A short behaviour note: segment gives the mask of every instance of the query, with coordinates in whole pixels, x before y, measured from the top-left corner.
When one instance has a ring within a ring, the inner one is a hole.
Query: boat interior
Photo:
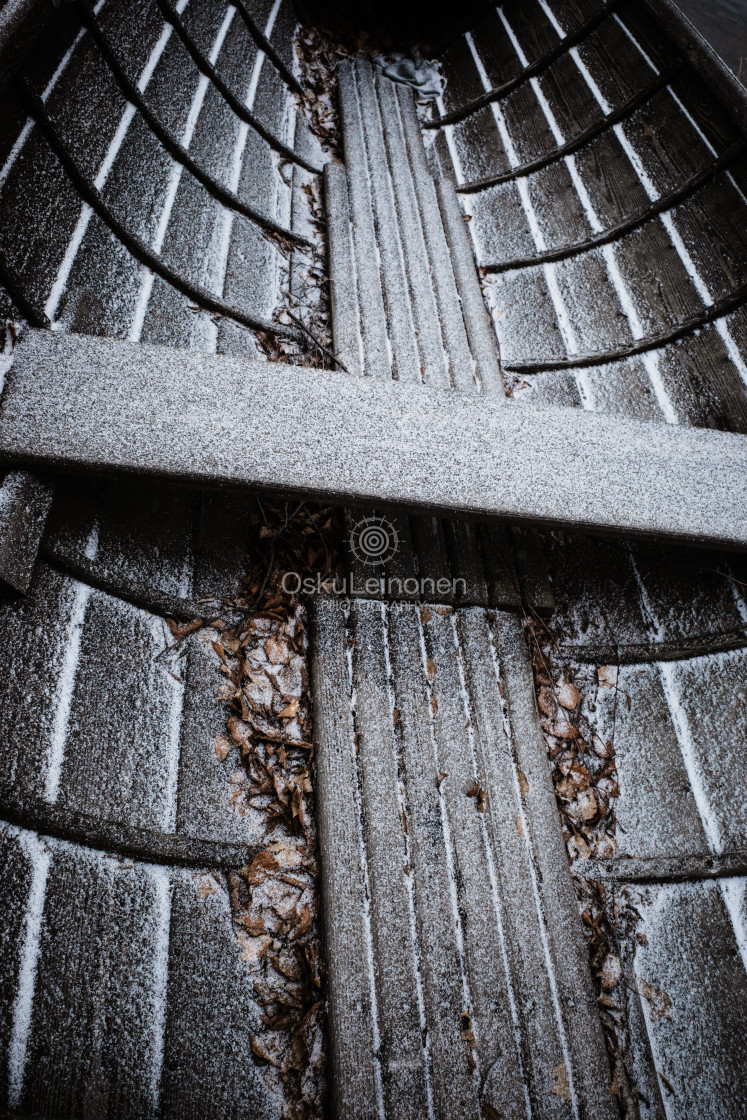
[[[520,0],[452,5],[295,0],[7,0],[0,8],[0,800],[0,1114],[48,1120],[614,1120],[734,1120],[747,1115],[747,588],[744,449],[747,432],[747,91],[669,0]]]

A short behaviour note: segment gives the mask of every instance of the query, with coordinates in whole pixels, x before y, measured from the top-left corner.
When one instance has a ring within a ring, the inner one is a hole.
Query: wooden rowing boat
[[[747,93],[669,0],[513,0],[434,15],[424,5],[350,13],[349,6],[284,0],[81,0],[68,4],[10,0],[0,7],[0,298],[6,338],[0,361],[0,848],[5,886],[0,903],[0,1111],[9,1116],[61,1118],[354,1118],[720,1120],[745,1115],[747,1020],[747,516]]]

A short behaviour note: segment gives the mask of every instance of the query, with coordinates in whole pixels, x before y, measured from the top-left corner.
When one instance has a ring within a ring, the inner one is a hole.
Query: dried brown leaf
[[[552,689],[546,686],[542,686],[539,691],[538,698],[538,705],[541,712],[550,719],[554,718],[557,712],[558,704]]]
[[[300,698],[295,698],[285,707],[278,713],[278,717],[284,719],[293,719],[298,713],[300,705]]]
[[[175,640],[180,641],[195,631],[201,628],[204,624],[202,619],[197,619],[187,623],[177,624],[173,619],[165,618],[166,623],[169,628],[171,633]]]
[[[483,812],[486,798],[486,791],[478,784],[474,784],[476,785],[466,792],[466,796],[470,797],[475,799],[476,806],[479,812]]]
[[[255,855],[249,867],[242,872],[243,876],[250,885],[258,885],[266,881],[268,877],[278,870],[279,865],[274,855],[268,850],[264,850]]]
[[[276,1067],[281,1066],[277,1056],[272,1053],[263,1039],[257,1035],[250,1035],[250,1042],[252,1050],[256,1056],[262,1060],[266,1061]]]
[[[570,682],[565,680],[561,680],[556,687],[555,691],[559,704],[567,710],[572,710],[576,708],[579,702],[580,696],[578,688]]]
[[[620,959],[617,955],[610,953],[606,957],[602,968],[599,975],[601,986],[604,991],[610,991],[616,986],[620,979],[622,974],[622,967]]]
[[[285,642],[279,637],[275,635],[271,635],[266,641],[264,645],[264,650],[268,660],[272,665],[283,664],[289,659],[290,652]]]

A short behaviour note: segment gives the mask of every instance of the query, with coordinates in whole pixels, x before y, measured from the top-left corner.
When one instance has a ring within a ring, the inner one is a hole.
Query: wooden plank
[[[687,883],[652,886],[639,904],[643,919],[636,929],[643,936],[635,951],[634,969],[656,1068],[663,1082],[662,1095],[666,1103],[666,1117],[677,1120],[700,1116],[715,1120],[729,1120],[743,1112],[747,1081],[747,972],[735,931],[744,921],[744,879],[724,883]]]
[[[546,858],[533,850],[560,832],[537,718],[527,722],[524,695],[514,702],[517,669],[527,675],[527,652],[514,649],[510,618],[503,615],[496,636],[505,682],[510,685],[509,717],[513,739],[507,739],[486,611],[431,607],[356,601],[348,622],[342,605],[322,600],[315,606],[313,678],[318,741],[317,788],[329,970],[332,1065],[336,1115],[438,1116],[457,1119],[494,1113],[515,1120],[530,1112],[543,1120],[569,1120],[575,1109],[564,1088],[566,1075],[574,1090],[577,1114],[608,1118],[613,1108],[606,1060],[598,1061],[601,1038],[588,974],[569,988],[569,973],[586,965],[579,947],[580,925],[565,864],[551,868],[558,844]],[[511,749],[517,749],[533,787],[528,794],[520,791]],[[470,793],[477,784],[486,792],[483,806]],[[554,959],[560,943],[571,962]],[[529,825],[516,827],[522,811]],[[534,862],[541,864],[533,887]]]
[[[421,136],[412,91],[398,87],[397,99],[407,150],[407,162],[411,168],[428,252],[446,352],[450,366],[452,383],[455,388],[469,389],[474,387],[473,367],[475,360],[479,366],[487,359],[472,342],[472,354],[465,327],[469,330],[469,325],[465,320],[455,273],[455,261],[450,250],[446,233],[438,208],[436,189],[426,157]]]
[[[352,68],[361,116],[366,162],[360,169],[369,179],[381,274],[392,352],[393,373],[398,380],[419,383],[423,380],[413,318],[411,292],[405,270],[380,118],[370,62],[359,57]]]
[[[481,514],[742,547],[747,544],[747,511],[740,499],[747,481],[747,441],[738,434],[674,427],[561,408],[527,409],[509,401],[497,406],[478,396],[259,361],[245,361],[109,340],[30,331],[19,345],[0,409],[0,457],[10,461],[81,470],[140,473],[400,505],[463,514]]]
[[[346,171],[342,165],[330,162],[324,168],[325,205],[328,234],[330,301],[335,352],[349,373],[362,375],[360,347],[360,328],[349,198]]]
[[[545,746],[534,698],[534,680],[525,637],[520,619],[514,614],[497,613],[493,625],[494,641],[500,664],[516,761],[527,782],[523,803],[536,867],[537,887],[546,919],[547,950],[552,962],[558,1002],[565,1028],[565,1043],[571,1066],[570,1073],[575,1092],[584,1104],[584,1112],[597,1120],[618,1115],[607,1081],[609,1067],[578,912],[557,811]]]
[[[114,858],[66,844],[37,841],[34,847],[51,853],[38,938],[36,973],[30,977],[30,1015],[22,1093],[18,1104],[23,1112],[46,1115],[80,1115],[92,1112],[104,1119],[135,1115],[151,1120],[157,1113],[161,1064],[159,1020],[160,1003],[166,998],[166,979],[159,950],[167,936],[169,871]]]
[[[463,951],[470,994],[475,1054],[483,1087],[481,1098],[483,1114],[491,1115],[488,1105],[500,1116],[520,1117],[526,1113],[518,1045],[518,1023],[514,1024],[504,907],[498,895],[497,872],[503,852],[490,843],[482,803],[473,792],[481,783],[466,698],[454,612],[445,608],[429,610],[423,628],[425,648],[430,662],[434,738],[439,771],[447,775],[440,784],[451,843],[456,895],[461,918]],[[494,703],[499,700],[494,689]]]
[[[717,852],[747,849],[747,793],[743,779],[742,750],[736,745],[744,743],[747,732],[747,713],[744,702],[747,673],[747,652],[744,648],[670,663],[661,667],[661,676],[667,701],[699,809],[712,849]]]
[[[509,526],[495,522],[481,524],[478,532],[486,579],[489,606],[505,609],[521,609],[521,590],[515,566]]]
[[[675,660],[745,645],[744,619],[734,593],[740,589],[731,577],[743,578],[742,574],[733,570],[735,557],[717,557],[708,552],[664,546],[624,548],[618,542],[574,534],[546,539],[557,607],[552,626],[561,635],[558,653],[563,660],[616,664]]]
[[[3,951],[0,957],[0,1007],[3,1013],[0,1017],[0,1093],[4,1102],[18,1093],[18,1060],[15,1058],[15,1070],[11,1067],[10,1052],[13,1041],[13,1013],[22,965],[22,956],[28,928],[28,905],[34,877],[34,868],[30,852],[18,830],[2,822],[0,826],[0,872],[2,876],[3,888],[0,912]],[[11,953],[10,946],[18,946],[18,951]]]
[[[0,608],[0,713],[0,788],[13,790],[18,798],[28,802],[40,799],[46,787],[48,763],[55,735],[57,696],[61,693],[69,634],[73,628],[77,587],[76,582],[40,563],[37,570],[30,595],[13,603],[3,602]]]
[[[54,493],[54,482],[25,471],[9,471],[0,485],[0,579],[17,591],[24,593],[28,590],[39,546]]]
[[[185,685],[178,673],[181,664],[155,660],[169,647],[163,622],[124,603],[75,583],[75,598],[60,682],[54,702],[56,710],[54,728],[48,744],[49,758],[43,798],[68,810],[155,831],[175,832],[182,699]],[[128,662],[127,688],[123,688],[118,674],[112,672],[112,664]]]
[[[674,3],[670,0],[643,0],[644,5],[656,19],[655,33],[659,38],[663,31],[686,54],[691,65],[696,72],[729,110],[734,119],[744,128],[747,124],[747,96],[743,85]]]
[[[386,564],[386,579],[391,581],[398,580],[402,582],[387,584],[388,597],[395,600],[406,599],[416,601],[421,598],[419,577],[424,571],[421,556],[415,549],[410,517],[404,511],[387,514],[397,531],[398,545],[397,550]],[[405,583],[409,580],[416,583]]]
[[[493,396],[496,402],[501,402],[506,396],[500,373],[497,342],[479,284],[473,250],[453,185],[449,180],[441,179],[437,186],[438,199],[444,228],[451,252],[453,268],[471,348],[476,361],[482,392]]]
[[[428,1112],[426,1062],[420,1017],[417,969],[408,877],[407,816],[399,789],[398,763],[395,751],[393,707],[389,689],[384,604],[361,600],[352,606],[354,646],[352,660],[364,842],[366,847],[370,892],[371,922],[380,1034],[379,1060],[382,1068],[383,1093],[387,1115],[417,1120]],[[330,958],[329,967],[335,968],[335,960]]]
[[[380,1081],[376,1051],[377,1035],[371,973],[364,858],[356,793],[358,789],[349,675],[346,650],[347,637],[344,614],[338,603],[322,600],[317,602],[312,621],[312,679],[315,715],[316,763],[316,802],[322,870],[323,910],[327,961],[334,964],[327,976],[331,1079],[335,1116],[342,1120],[379,1120]]]
[[[399,239],[407,275],[416,334],[422,364],[421,379],[435,387],[448,388],[451,383],[449,372],[450,356],[441,336],[439,310],[436,303],[436,285],[428,254],[422,218],[417,202],[415,181],[420,170],[411,162],[402,131],[394,84],[387,79],[379,77],[375,90],[378,102],[384,139],[387,149],[392,188],[397,211]],[[419,136],[416,141],[423,147]]]
[[[249,850],[263,847],[265,827],[258,814],[241,815],[230,807],[235,758],[219,762],[212,748],[216,736],[225,732],[225,713],[214,700],[219,677],[214,653],[194,637],[165,657],[168,632],[163,621],[39,564],[29,596],[4,605],[0,617],[0,806],[5,817],[48,833],[165,862],[243,864]],[[112,669],[113,663],[129,667],[126,683]]]
[[[430,726],[431,710],[422,653],[417,606],[400,605],[389,610],[390,650],[395,700],[398,712],[397,727],[402,759],[407,806],[410,866],[415,888],[416,916],[431,1067],[434,1114],[444,1120],[467,1120],[481,1115],[470,1063],[471,1049],[462,1032],[469,990],[463,972],[465,961],[453,892],[450,840],[438,778],[440,768]]]
[[[260,1005],[262,986],[247,957],[246,942],[239,942],[229,899],[229,886],[223,874],[202,875],[192,870],[174,869],[171,873],[171,909],[168,936],[168,978],[159,1115],[164,1120],[224,1120],[228,1116],[246,1116],[256,1120],[275,1120],[282,1111],[282,1087],[279,1079],[271,1080],[256,1060],[252,1047],[252,1036],[263,1033],[267,1006]]]
[[[354,75],[350,64],[341,64],[338,76],[342,122],[344,133],[349,199],[362,334],[367,374],[385,379],[391,378],[391,359],[389,354],[388,331],[377,250],[371,193],[372,188],[366,169],[366,154],[362,122],[357,100]]]
[[[466,603],[472,605],[488,606],[488,592],[483,560],[480,548],[478,527],[467,521],[454,519],[444,519],[443,526],[454,582],[454,591],[455,599],[458,604]],[[458,579],[464,581],[457,586]]]
[[[666,391],[678,415],[684,423],[699,427],[711,427],[747,434],[747,395],[744,384],[738,370],[730,359],[723,340],[714,326],[710,326],[697,334],[684,340],[675,348],[668,348],[659,356],[659,368]],[[736,343],[740,347],[739,333],[732,324],[728,324]]]
[[[607,17],[618,0],[609,0],[604,8],[600,11],[585,24],[575,29],[559,43],[553,43],[546,51],[524,66],[515,77],[502,81],[473,100],[438,118],[427,127],[440,127],[460,121],[483,106],[506,97],[529,79],[547,69],[554,60],[582,40]]]
[[[616,687],[593,688],[593,710],[588,717],[594,732],[594,743],[612,741],[614,748],[615,775],[621,792],[614,802],[617,859],[647,861],[674,857],[684,852],[691,856],[709,854],[708,844],[665,696],[659,669],[655,664],[619,666]]]
[[[551,614],[555,605],[553,592],[548,576],[547,564],[542,543],[536,530],[528,527],[512,526],[510,531],[513,549],[513,557],[521,589],[528,609],[541,615]],[[497,600],[494,605],[502,606]]]
[[[448,603],[453,602],[454,594],[451,567],[447,551],[443,519],[435,516],[420,515],[411,517],[412,536],[419,562],[419,570],[426,576],[433,579],[438,586],[438,580],[448,580],[449,588],[446,593],[439,596],[439,600]]]
[[[532,853],[527,829],[519,830],[523,807],[515,762],[504,724],[489,623],[485,611],[474,609],[458,613],[457,625],[474,739],[478,782],[485,792],[485,822],[496,856],[496,871],[503,908],[507,949],[522,1031],[525,1075],[534,1115],[558,1119],[572,1116],[571,1103],[552,1092],[557,1080],[553,1071],[564,1063],[562,1037],[553,998],[551,965],[542,945],[541,917],[532,883]]]

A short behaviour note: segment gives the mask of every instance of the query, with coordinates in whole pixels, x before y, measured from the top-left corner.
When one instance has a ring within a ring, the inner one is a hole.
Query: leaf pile
[[[269,331],[256,330],[254,334],[264,355],[271,361],[321,367],[333,367],[328,280],[325,255],[326,245],[326,223],[321,195],[321,179],[281,162],[280,173],[292,190],[294,223],[313,243],[313,248],[291,246],[280,255],[279,280],[281,301],[274,311],[275,320],[300,331],[301,339],[286,338]]]
[[[590,858],[611,859],[617,850],[614,802],[620,791],[616,774],[614,740],[618,703],[626,699],[620,694],[617,665],[590,666],[558,661],[559,636],[550,632],[544,624],[526,621],[532,649],[537,702],[552,768],[552,777],[571,865]],[[619,934],[623,924],[633,928],[639,916],[624,888],[614,888],[575,872],[573,877],[598,1000],[601,1021],[613,1073],[612,1091],[618,1096],[622,1117],[639,1116],[630,1047],[625,964],[627,938]]]
[[[305,607],[293,596],[282,591],[282,576],[289,571],[326,580],[336,571],[339,515],[329,508],[285,502],[259,502],[263,518],[257,528],[253,562],[235,605],[244,609],[241,622],[223,626],[213,644],[224,679],[218,695],[230,706],[226,733],[213,746],[221,761],[235,754],[240,764],[232,779],[231,805],[240,814],[261,813],[269,841],[248,866],[229,874],[229,893],[237,938],[253,979],[255,998],[263,1010],[263,1028],[250,1039],[254,1054],[266,1067],[266,1078],[283,1091],[285,1120],[306,1120],[323,1115],[325,1091],[323,974],[320,951],[317,843],[313,799],[314,766]]]
[[[634,932],[641,915],[634,905],[629,885],[611,885],[574,875],[574,879],[594,978],[601,1022],[613,1072],[612,1092],[618,1097],[621,1115],[626,1120],[638,1120],[640,1113],[632,1052],[629,1012],[629,1003],[636,998],[636,983],[633,961],[635,937],[645,943],[645,936]]]
[[[572,664],[554,665],[552,658],[552,645],[541,646],[533,629],[534,670],[538,707],[552,765],[552,775],[565,838],[571,860],[589,858],[605,859],[614,856],[616,850],[614,800],[619,794],[614,753],[614,739],[602,737],[594,727],[593,716],[600,691],[611,690],[617,697],[617,669],[613,666],[601,666],[597,670]]]
[[[286,163],[281,165],[281,172],[292,188],[294,224],[314,245],[313,249],[295,247],[286,255],[280,282],[280,291],[283,301],[276,309],[274,316],[277,321],[300,330],[302,338],[298,341],[258,331],[257,336],[266,356],[272,361],[287,362],[325,368],[335,368],[332,346],[328,275],[326,260],[326,220],[322,198],[322,180]]]
[[[351,56],[354,52],[340,42],[336,42],[317,28],[305,25],[296,36],[296,51],[300,66],[301,80],[305,90],[302,105],[310,129],[317,138],[326,152],[338,158],[342,159],[342,144],[336,100],[337,88],[336,69],[340,60]]]
[[[335,359],[332,339],[328,279],[323,263],[298,253],[293,259],[289,277],[290,287],[282,291],[285,302],[274,314],[278,322],[300,329],[303,338],[301,342],[273,337],[272,341],[262,331],[262,343],[267,357],[275,361],[332,369],[337,368],[339,364]],[[324,228],[318,184],[305,183],[299,189],[307,196],[310,213],[314,215],[314,224]]]

